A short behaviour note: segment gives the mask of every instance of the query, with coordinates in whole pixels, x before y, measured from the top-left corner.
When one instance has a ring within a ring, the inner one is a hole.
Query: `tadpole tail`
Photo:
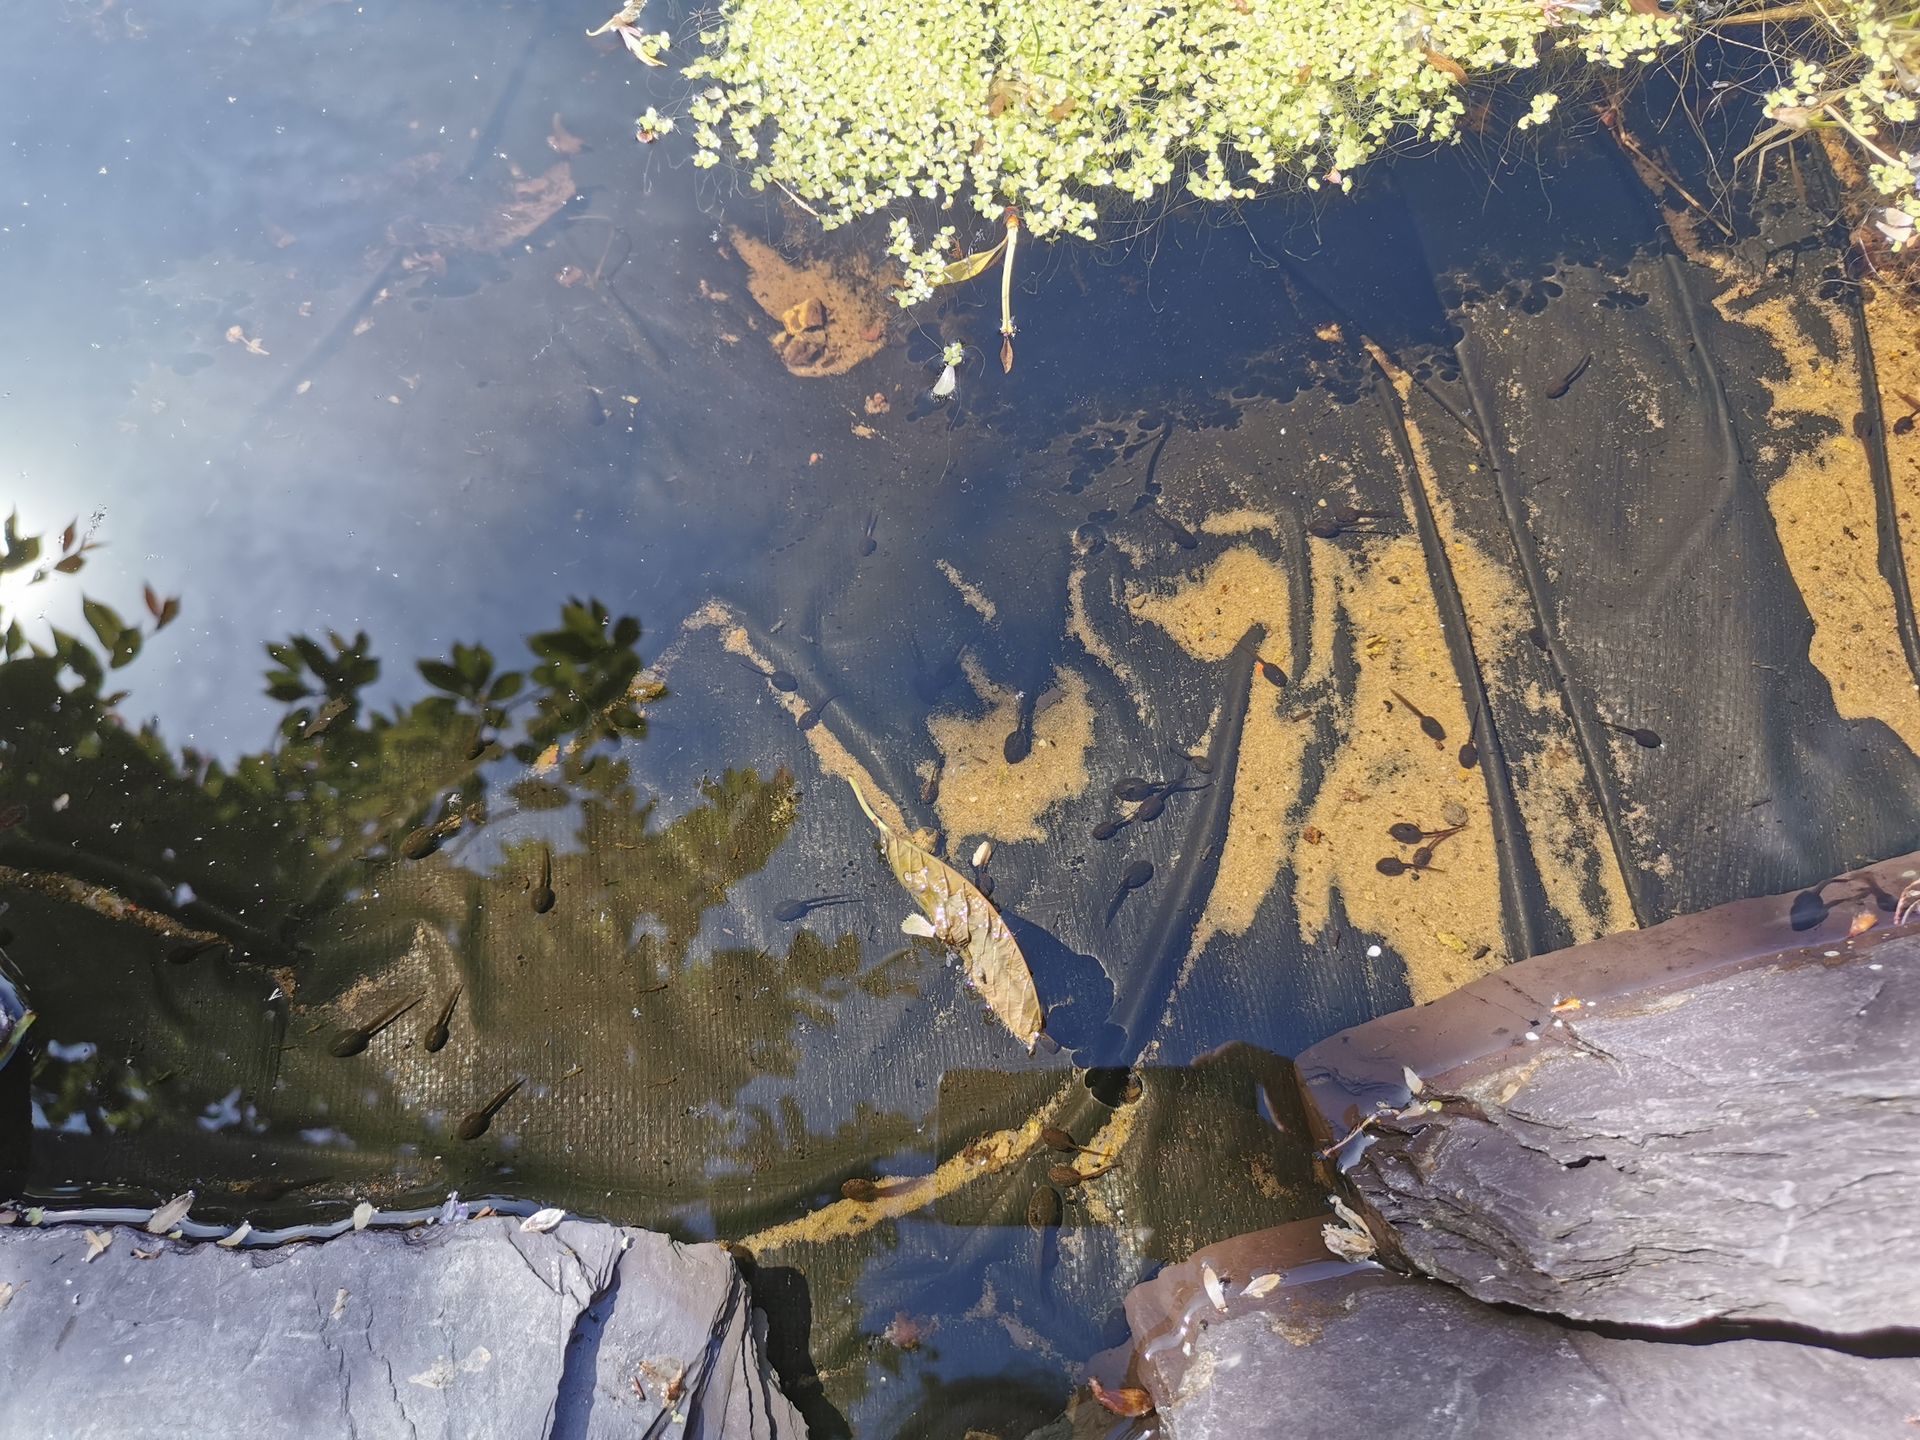
[[[1231,809],[1239,750],[1260,648],[1265,639],[1265,627],[1256,624],[1248,629],[1230,656],[1222,684],[1224,692],[1221,717],[1207,755],[1213,782],[1194,811],[1177,866],[1145,935],[1125,992],[1117,999],[1113,1018],[1125,1036],[1123,1054],[1112,1063],[1129,1066],[1135,1062],[1160,1022],[1217,873]]]

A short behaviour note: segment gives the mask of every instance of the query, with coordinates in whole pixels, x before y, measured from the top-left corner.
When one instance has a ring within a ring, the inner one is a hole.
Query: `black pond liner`
[[[127,599],[147,565],[184,616],[114,677],[175,753],[189,740],[224,761],[269,746],[282,709],[259,698],[262,642],[364,628],[385,665],[371,702],[410,707],[425,693],[413,662],[479,639],[507,669],[571,594],[639,617],[671,691],[593,777],[466,754],[472,731],[427,733],[347,818],[158,765],[127,730],[77,748],[45,666],[0,664],[0,806],[27,804],[27,822],[0,833],[6,949],[38,1014],[28,1059],[0,1073],[6,1187],[30,1202],[151,1205],[191,1186],[208,1220],[334,1224],[362,1194],[392,1208],[495,1192],[696,1237],[748,1238],[830,1206],[848,1178],[922,1175],[1043,1105],[1084,1138],[1133,1105],[1142,1162],[1066,1195],[1057,1235],[1025,1223],[1050,1153],[838,1242],[773,1245],[754,1272],[785,1374],[819,1433],[913,1434],[1037,1421],[1115,1330],[1128,1287],[1194,1246],[1312,1212],[1322,1203],[1281,1058],[1412,998],[1402,961],[1334,906],[1316,941],[1302,942],[1292,875],[1283,871],[1245,935],[1186,956],[1218,855],[1255,648],[1298,687],[1313,643],[1312,545],[1370,542],[1308,535],[1321,501],[1392,513],[1421,543],[1452,684],[1467,715],[1501,861],[1499,935],[1515,956],[1568,944],[1516,791],[1555,731],[1520,696],[1557,696],[1638,922],[1804,886],[1920,842],[1920,764],[1885,725],[1839,716],[1764,502],[1768,337],[1717,317],[1714,273],[1685,259],[1605,132],[1557,135],[1532,169],[1485,170],[1472,152],[1380,166],[1351,199],[1164,226],[1136,247],[1031,246],[1014,374],[975,358],[945,406],[925,396],[946,339],[997,352],[998,297],[977,286],[900,321],[880,354],[845,376],[796,382],[770,353],[724,227],[780,237],[778,213],[733,197],[717,212],[632,145],[629,75],[532,6],[449,47],[432,9],[380,19],[382,48],[363,53],[326,6],[277,30],[169,29],[139,61],[45,21],[13,93],[50,108],[82,64],[107,98],[71,123],[99,145],[133,124],[156,141],[123,190],[72,191],[68,224],[119,236],[158,216],[136,258],[26,235],[18,263],[79,265],[76,288],[21,298],[21,335],[106,334],[114,343],[4,370],[12,435],[74,449],[109,544],[67,588]],[[1094,720],[1086,789],[1046,815],[1047,840],[998,846],[993,893],[1029,958],[1059,1052],[1026,1057],[931,950],[902,948],[905,907],[842,780],[822,770],[811,742],[829,734],[918,825],[931,825],[929,712],[976,708],[962,660],[1033,710],[1062,666],[1085,681]],[[1125,611],[1116,583],[1189,574],[1246,544],[1287,577],[1291,628],[1204,663]],[[1868,363],[1841,243],[1790,190],[1770,189],[1727,254],[1794,305],[1829,353]],[[1445,478],[1451,526],[1516,577],[1537,641],[1481,656],[1429,496],[1412,478],[1415,431]],[[516,193],[504,161],[547,174],[554,110],[590,147],[566,159],[578,197],[528,237],[492,250],[452,243]],[[154,104],[153,74],[213,65],[248,35],[253,110],[227,131],[225,100]],[[1161,817],[1094,840],[1121,777],[1172,775],[1206,752],[1212,784],[1169,796]],[[1878,419],[1865,420],[1881,564],[1910,662],[1916,649]],[[1354,636],[1319,691],[1303,691],[1310,790],[1337,756]],[[1076,567],[1097,629],[1121,635],[1146,706],[1064,631]],[[487,810],[418,861],[396,861],[379,837],[432,823],[452,793]],[[112,891],[162,918],[159,931],[49,894],[27,871]],[[774,689],[689,618],[711,601],[791,688]],[[419,992],[429,997],[356,1057],[328,1055],[332,1036]],[[432,53],[466,77],[408,126],[391,101],[417,88]],[[1209,535],[1200,519],[1246,505],[1273,513],[1278,531]],[[320,98],[305,67],[352,53],[356,84]],[[877,1339],[897,1311],[938,1324],[912,1353]],[[460,1123],[519,1076],[527,1082],[470,1142]],[[169,926],[232,941],[182,964]],[[444,1049],[423,1039],[453,985],[464,987]],[[940,573],[943,560],[997,607],[989,622]],[[1607,722],[1656,730],[1659,749],[1623,749]],[[1415,377],[1403,403],[1361,340]],[[552,907],[534,908],[541,844],[553,851]],[[256,358],[220,337],[235,323],[272,353]]]

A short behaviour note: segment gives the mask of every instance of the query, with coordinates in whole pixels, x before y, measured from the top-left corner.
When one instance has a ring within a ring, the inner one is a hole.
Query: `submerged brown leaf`
[[[1088,1382],[1093,1398],[1103,1407],[1114,1414],[1126,1417],[1139,1417],[1152,1413],[1156,1407],[1149,1392],[1141,1387],[1120,1387],[1108,1389],[1096,1378],[1090,1377]]]
[[[848,780],[863,811],[881,833],[887,865],[926,918],[934,937],[957,951],[964,960],[969,980],[1008,1029],[1032,1054],[1045,1021],[1027,961],[1001,916],[980,891],[958,872],[890,830],[876,815],[855,783]]]

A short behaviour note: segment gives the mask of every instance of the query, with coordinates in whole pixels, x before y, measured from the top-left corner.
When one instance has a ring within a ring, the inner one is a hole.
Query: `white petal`
[[[544,1208],[525,1218],[519,1228],[524,1232],[547,1232],[556,1227],[566,1216],[566,1212],[559,1208]]]
[[[976,847],[971,859],[972,866],[977,869],[981,868],[987,865],[993,853],[993,846],[991,840],[984,840]]]
[[[1222,1281],[1210,1264],[1202,1264],[1202,1282],[1208,1297],[1217,1310],[1223,1313],[1227,1311],[1226,1295]]]
[[[948,364],[932,388],[933,397],[944,397],[949,395],[954,391],[957,380],[957,375],[954,365]]]
[[[1245,1296],[1255,1298],[1262,1297],[1270,1293],[1279,1286],[1281,1278],[1277,1273],[1269,1273],[1257,1277],[1248,1283],[1243,1292]]]
[[[910,936],[925,938],[935,938],[938,933],[932,923],[923,915],[917,912],[901,921],[901,931]]]

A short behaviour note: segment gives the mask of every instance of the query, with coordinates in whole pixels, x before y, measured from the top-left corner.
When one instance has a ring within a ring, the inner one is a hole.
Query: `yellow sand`
[[[927,717],[928,730],[945,760],[936,809],[949,836],[984,836],[1005,842],[1046,840],[1042,818],[1050,808],[1084,792],[1089,782],[1086,758],[1093,742],[1093,716],[1087,681],[1064,666],[1054,672],[1059,700],[1035,712],[1032,750],[1023,762],[1011,766],[1004,757],[1004,742],[1018,720],[1018,696],[996,686],[968,667],[976,689],[989,704],[984,715],[938,712]]]
[[[1881,719],[1912,750],[1920,754],[1920,698],[1900,642],[1892,591],[1877,569],[1876,503],[1865,445],[1851,433],[1851,422],[1861,403],[1860,375],[1849,357],[1835,364],[1822,358],[1797,323],[1784,297],[1746,304],[1733,320],[1762,328],[1774,344],[1786,371],[1785,377],[1762,377],[1773,395],[1772,423],[1783,436],[1798,414],[1811,412],[1837,421],[1843,431],[1791,457],[1786,472],[1767,490],[1767,499],[1787,562],[1815,624],[1808,656],[1831,685],[1836,710],[1845,717]],[[1722,295],[1720,307],[1727,312],[1729,295]]]
[[[1417,536],[1373,542],[1368,561],[1335,546],[1316,546],[1316,609],[1341,609],[1356,643],[1358,666],[1352,712],[1340,718],[1341,742],[1305,819],[1323,838],[1294,848],[1301,933],[1311,942],[1331,924],[1336,889],[1353,924],[1386,937],[1405,962],[1411,998],[1421,1004],[1504,965],[1498,866],[1482,776],[1459,768],[1454,754],[1467,732],[1467,716],[1455,681]],[[1440,829],[1442,807],[1451,800],[1466,809],[1469,824],[1435,851],[1433,873],[1388,877],[1375,868],[1383,855],[1408,860],[1411,851],[1388,838],[1387,827],[1401,820]],[[1395,689],[1446,728],[1447,742],[1432,742],[1389,692]]]
[[[1522,700],[1537,719],[1536,731],[1548,737],[1541,752],[1512,762],[1509,773],[1548,905],[1565,922],[1575,943],[1634,926],[1631,898],[1591,778],[1577,756],[1572,727],[1558,692],[1530,688]],[[1518,559],[1509,552],[1501,564],[1464,535],[1413,410],[1413,387],[1409,377],[1369,343],[1375,359],[1399,392],[1417,478],[1423,487],[1466,618],[1478,669],[1490,698],[1510,694],[1512,663],[1531,627],[1531,610],[1519,579]],[[1474,466],[1454,483],[1472,483],[1480,474]]]
[[[844,373],[883,348],[890,309],[886,299],[890,283],[882,276],[845,268],[823,260],[789,261],[768,244],[736,228],[729,231],[729,241],[748,271],[747,286],[754,300],[775,324],[774,333],[779,335],[781,318],[793,307],[814,298],[822,302],[826,310],[825,353],[812,364],[789,367],[793,374],[810,377]]]

